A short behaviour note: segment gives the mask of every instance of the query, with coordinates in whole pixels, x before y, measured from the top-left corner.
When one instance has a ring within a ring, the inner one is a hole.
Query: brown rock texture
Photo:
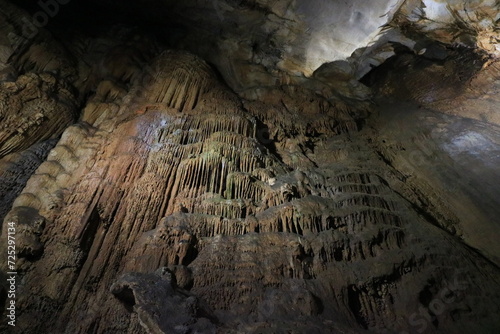
[[[294,118],[294,110],[270,103],[248,102],[247,106],[220,84],[204,62],[186,53],[165,52],[154,61],[164,74],[143,87],[133,87],[129,104],[122,104],[116,113],[105,113],[96,94],[94,104],[103,112],[92,125],[83,121],[68,128],[17,198],[5,221],[16,223],[21,236],[19,270],[23,276],[17,332],[90,333],[181,332],[201,326],[227,332],[273,332],[290,328],[328,332],[349,324],[377,332],[412,329],[407,316],[422,306],[424,317],[417,326],[455,330],[467,325],[486,329],[495,325],[496,319],[482,316],[491,303],[497,303],[498,268],[444,231],[432,225],[389,185],[387,167],[358,139],[351,137],[358,130],[351,116],[318,97],[296,104],[308,118]],[[300,87],[282,89],[283,102],[301,94]],[[203,302],[208,311],[182,311]],[[160,268],[171,274],[168,280],[152,274]],[[264,134],[271,139],[267,147],[257,139]],[[170,306],[176,312],[164,314]]]
[[[0,119],[2,123],[0,130],[0,157],[29,148],[33,144],[58,136],[75,120],[76,111],[75,99],[67,88],[54,77],[48,74],[28,74],[19,77],[16,82],[3,83],[0,88],[2,105],[0,111]]]
[[[106,34],[75,33],[60,43],[42,28],[28,48],[14,49],[1,66],[12,67],[11,77],[1,81],[0,138],[0,215],[3,220],[0,244],[7,245],[8,226],[16,226],[17,316],[15,328],[0,322],[0,331],[13,334],[58,333],[496,333],[500,328],[500,255],[496,208],[500,134],[494,124],[497,113],[490,104],[473,120],[463,120],[484,87],[494,92],[497,86],[497,62],[486,67],[486,54],[447,48],[435,41],[435,56],[415,54],[405,49],[365,78],[371,89],[355,80],[345,63],[328,63],[309,79],[283,80],[267,85],[250,77],[257,85],[239,95],[225,85],[212,65],[189,52],[172,50],[132,29],[114,26]],[[8,22],[15,22],[23,12],[7,4],[0,12]],[[249,10],[247,20],[264,8],[245,2],[237,12]],[[464,100],[463,109],[446,110],[447,101]],[[5,310],[7,286],[0,286],[0,305]],[[6,257],[0,257],[2,283],[6,281]],[[258,76],[243,63],[235,72]],[[49,51],[61,55],[58,61],[45,61]],[[375,106],[372,93],[385,96]],[[470,65],[459,72],[461,58]],[[14,23],[0,29],[19,29]],[[274,11],[287,9],[276,2]],[[393,80],[402,73],[403,82]]]
[[[30,19],[29,15],[8,2],[2,1],[2,7],[0,11],[1,33],[2,37],[0,41],[0,73],[1,79],[0,86],[0,158],[10,153],[21,151],[27,149],[33,144],[60,136],[67,126],[74,122],[78,113],[77,108],[79,104],[77,92],[71,84],[71,78],[75,77],[75,64],[64,48],[45,30],[40,31],[33,25],[28,27],[25,22]]]
[[[27,150],[17,153],[13,153],[0,160],[0,187],[2,196],[0,198],[0,217],[2,220],[10,209],[16,197],[20,194],[29,178],[45,159],[51,148],[56,144],[57,140],[49,140],[47,141],[33,145]]]

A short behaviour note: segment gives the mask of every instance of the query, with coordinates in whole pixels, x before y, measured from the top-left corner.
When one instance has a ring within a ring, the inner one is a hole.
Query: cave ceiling
[[[322,79],[329,75],[345,76],[357,80],[395,54],[395,48],[400,45],[413,52],[431,57],[445,57],[438,47],[462,47],[475,48],[495,57],[500,55],[498,36],[498,2],[493,0],[473,1],[422,1],[398,0],[370,2],[360,0],[348,1],[341,0],[285,1],[166,1],[151,0],[145,1],[73,1],[60,6],[61,15],[54,15],[48,25],[63,19],[77,29],[98,30],[103,26],[119,23],[144,28],[168,46],[193,52],[214,65],[231,88],[243,95],[255,96],[255,87],[269,86],[286,83],[299,83],[315,75]],[[353,90],[337,83],[337,89],[348,95],[360,95],[358,87]],[[30,1],[21,1],[35,14],[41,7]],[[330,68],[323,65],[334,62]]]

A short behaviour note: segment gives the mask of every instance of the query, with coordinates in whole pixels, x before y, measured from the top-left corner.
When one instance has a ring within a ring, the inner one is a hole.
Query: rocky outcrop
[[[488,0],[474,1],[466,4],[454,1],[438,1],[390,0],[375,4],[360,0],[336,1],[313,0],[303,4],[291,0],[269,1],[238,1],[220,0],[204,3],[197,1],[186,1],[182,2],[159,0],[117,2],[109,0],[93,2],[92,17],[101,17],[103,10],[114,10],[117,16],[132,16],[135,22],[147,22],[158,29],[154,31],[175,48],[186,50],[201,56],[216,66],[221,75],[232,89],[248,99],[257,92],[283,84],[304,84],[322,65],[334,62],[344,62],[351,84],[395,54],[395,44],[404,45],[416,53],[431,55],[436,41],[451,47],[459,45],[470,48],[478,48],[495,57],[499,56],[498,31],[498,3]],[[357,95],[362,88],[337,83],[337,87],[342,86],[343,93]],[[148,8],[155,8],[153,13]]]
[[[59,136],[66,128],[70,124],[74,122],[76,115],[75,97],[71,94],[69,88],[48,73],[39,75],[31,73],[20,77],[14,82],[4,82],[0,88],[2,104],[0,111],[0,118],[2,122],[0,130],[0,158],[8,154],[24,150],[36,143]]]
[[[148,333],[185,333],[189,331],[205,333],[216,333],[215,318],[205,309],[199,303],[196,298],[185,291],[180,290],[176,291],[176,284],[167,268],[160,268],[155,274],[145,274],[131,273],[123,275],[120,279],[111,286],[110,290],[124,305],[137,313],[138,319],[141,324]]]
[[[496,93],[498,89],[498,60],[490,59],[484,54],[466,49],[451,50],[442,44],[434,44],[435,51],[441,54],[441,59],[410,53],[407,48],[401,48],[398,54],[379,67],[370,72],[362,81],[372,87],[378,96],[400,101],[412,101],[433,110],[456,116],[471,118],[492,123],[498,125],[498,112],[494,109]],[[394,82],[397,77],[404,78],[401,82]]]
[[[15,199],[20,193],[24,187],[28,179],[45,159],[51,148],[56,144],[57,140],[49,140],[32,146],[27,150],[18,153],[14,153],[6,156],[0,160],[0,187],[1,191],[0,204],[0,217],[2,223],[3,219],[12,206]]]
[[[90,104],[102,113],[69,127],[27,184],[5,221],[16,223],[24,237],[18,265],[23,280],[17,331],[30,332],[184,332],[189,329],[255,332],[289,329],[333,331],[348,325],[380,332],[412,329],[413,321],[407,317],[423,308],[418,327],[453,330],[468,324],[485,328],[498,325],[483,313],[500,298],[493,293],[486,304],[480,301],[497,286],[498,268],[471,250],[457,238],[430,224],[403,198],[391,188],[388,167],[363,142],[350,136],[358,131],[350,109],[341,109],[318,97],[291,105],[286,100],[305,93],[298,87],[282,90],[282,104],[247,102],[246,110],[240,100],[221,85],[204,62],[183,52],[165,52],[152,62],[163,71],[146,85],[132,86],[118,109],[108,109],[104,97],[97,93]],[[163,267],[169,268],[171,280],[152,273]],[[207,304],[197,311],[197,298]],[[293,117],[299,113],[309,118]],[[45,323],[46,318],[59,320]]]
[[[491,251],[497,248],[496,219],[499,213],[495,204],[498,193],[497,186],[491,186],[491,180],[497,179],[499,133],[497,128],[499,115],[495,100],[498,83],[498,60],[488,58],[484,53],[465,49],[458,53],[438,43],[433,45],[435,56],[410,54],[406,48],[401,48],[398,54],[365,77],[363,81],[373,88],[380,104],[380,114],[372,120],[372,129],[367,131],[367,138],[382,138],[373,146],[387,162],[403,174],[406,183],[420,194],[412,202],[422,202],[426,212],[435,212],[434,217],[438,218],[437,224],[462,238],[470,245],[481,252],[498,265],[499,259],[497,251]],[[401,126],[408,123],[415,124],[410,131]],[[396,83],[396,77],[404,79]],[[435,58],[439,54],[443,55],[440,59]]]
[[[499,86],[500,70],[500,61],[492,61],[484,64],[483,69],[473,76],[467,84],[465,89],[462,95],[456,98],[450,98],[432,103],[429,107],[444,113],[482,121],[487,123],[491,123],[496,125],[500,125],[500,114],[495,106],[499,103],[498,98],[500,90]]]
[[[429,38],[450,45],[456,44],[477,47],[496,57],[500,56],[500,46],[498,38],[499,29],[498,22],[498,13],[500,8],[498,2],[486,0],[463,3],[452,1],[422,0],[408,0],[403,2],[390,24],[411,34],[420,33],[425,34]],[[418,45],[416,50],[420,55],[432,52],[423,45]]]
[[[324,64],[306,79],[280,63],[283,54],[272,55],[272,41],[299,44],[298,55],[306,45],[283,32],[300,30],[295,20],[282,25],[288,16],[302,19],[331,5],[296,9],[286,2],[230,4],[220,1],[214,13],[224,15],[223,30],[208,30],[199,45],[192,45],[193,33],[204,29],[194,25],[180,42],[203,51],[214,36],[235,47],[223,56],[212,55],[213,63],[239,95],[226,86],[212,66],[190,52],[170,50],[133,29],[114,26],[108,33],[64,32],[58,44],[41,29],[38,38],[72,54],[61,61],[69,66],[44,67],[47,49],[39,55],[23,47],[22,57],[9,56],[5,64],[16,69],[15,78],[1,81],[0,94],[20,112],[5,111],[5,118],[25,132],[6,127],[0,171],[4,221],[1,242],[6,245],[7,227],[17,226],[17,327],[0,325],[7,333],[367,333],[491,333],[500,328],[497,316],[500,305],[498,254],[494,222],[498,186],[487,182],[499,177],[491,156],[497,153],[499,134],[491,124],[464,123],[458,118],[403,105],[401,121],[390,105],[378,112],[372,102],[373,92],[386,94],[384,102],[404,96],[424,105],[445,106],[447,100],[472,98],[495,77],[495,63],[477,74],[486,62],[485,53],[446,48],[444,39],[416,55],[409,46],[394,46],[386,55],[398,54],[382,66],[393,73],[372,72],[359,84],[353,59]],[[265,30],[281,29],[265,36],[258,31],[236,46],[226,26],[242,21]],[[9,5],[2,13],[13,22],[21,13]],[[484,116],[494,121],[494,110],[487,110]],[[459,91],[448,88],[463,79]],[[250,45],[253,51],[242,55],[238,52]],[[404,74],[403,84],[390,76]],[[36,118],[35,108],[41,108],[43,117]],[[326,12],[318,24],[328,24]],[[479,155],[474,150],[478,142],[483,150]],[[420,163],[432,160],[438,168]],[[415,156],[423,152],[427,154],[416,162]],[[369,12],[382,9],[361,7]],[[194,11],[192,20],[203,15]],[[471,173],[469,166],[481,166]]]
[[[2,40],[0,44],[1,55],[0,60],[1,85],[0,90],[0,121],[0,158],[10,153],[17,152],[27,149],[32,145],[60,135],[66,127],[75,121],[79,104],[78,95],[71,84],[71,79],[76,77],[75,63],[60,44],[56,42],[46,30],[40,30],[32,24],[28,25],[30,19],[29,14],[2,0],[2,8],[0,12]]]

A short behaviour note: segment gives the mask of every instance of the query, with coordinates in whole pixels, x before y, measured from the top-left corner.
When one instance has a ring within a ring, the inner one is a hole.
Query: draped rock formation
[[[294,63],[299,55],[268,57],[270,41],[252,47],[265,71],[255,71],[254,58],[243,63],[235,48],[210,64],[195,54],[166,47],[163,42],[141,30],[114,24],[99,31],[65,31],[54,22],[55,37],[45,29],[18,44],[15,39],[2,40],[0,95],[0,216],[3,220],[1,244],[6,246],[9,226],[16,226],[16,327],[0,322],[0,329],[8,333],[466,333],[495,333],[500,327],[500,254],[497,223],[498,169],[500,140],[497,109],[498,63],[494,58],[494,28],[484,22],[479,28],[476,18],[470,20],[481,47],[473,51],[465,45],[450,47],[439,25],[427,31],[425,51],[391,43],[391,58],[367,75],[367,59],[379,53],[381,44],[370,45],[371,51],[345,62],[331,59],[305,77],[272,62],[282,57]],[[272,27],[295,14],[294,4],[277,0],[268,12],[268,5],[220,1],[209,16],[230,15],[222,24],[226,46],[236,42],[226,29],[235,13],[247,13],[238,20],[267,23]],[[19,18],[29,14],[1,0],[2,35],[26,38]],[[393,29],[404,31],[421,3],[407,1],[391,10]],[[414,19],[412,33],[421,36],[429,18]],[[299,38],[290,40],[304,48],[298,22],[291,19],[286,29],[300,31]],[[1,286],[0,299],[4,311],[8,303],[7,286]],[[207,29],[208,40],[187,49],[206,48],[215,34]],[[2,283],[5,279],[6,257],[1,257]],[[268,38],[284,43],[277,33]],[[123,6],[136,8],[132,0]],[[384,10],[397,2],[386,2]]]

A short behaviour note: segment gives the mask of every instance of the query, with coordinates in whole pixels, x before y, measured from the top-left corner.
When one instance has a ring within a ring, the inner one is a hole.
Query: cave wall
[[[309,80],[273,64],[262,73],[224,48],[207,58],[217,69],[191,52],[170,50],[159,40],[131,27],[113,25],[97,33],[58,30],[55,24],[54,34],[44,29],[28,40],[4,39],[1,123],[0,197],[4,219],[1,241],[5,245],[8,223],[17,225],[18,326],[0,325],[8,333],[258,333],[303,332],[388,333],[415,332],[438,333],[494,333],[500,326],[497,316],[500,304],[496,208],[498,170],[495,165],[499,142],[494,97],[479,115],[471,110],[486,88],[495,91],[498,66],[483,49],[465,52],[470,64],[461,78],[456,74],[458,49],[447,49],[448,40],[435,40],[433,47],[446,51],[446,57],[415,52],[407,46],[391,52],[390,71],[373,75],[371,88],[356,81],[350,61],[325,64]],[[221,1],[211,15],[222,16],[224,25],[236,16],[254,26],[259,22],[280,25],[255,13],[270,15],[267,3],[232,5]],[[3,36],[24,37],[20,20],[31,15],[2,0]],[[305,19],[292,3],[276,2],[270,8]],[[478,153],[470,133],[480,133],[489,147]],[[323,11],[338,3],[320,2],[302,10]],[[189,29],[179,48],[206,48],[206,44],[191,45]],[[364,16],[392,5],[382,8],[357,7]],[[374,27],[359,39],[360,46],[378,30]],[[352,52],[340,49],[338,55],[326,60],[335,61]],[[464,101],[460,109],[450,109],[448,101]],[[276,61],[265,51],[261,51],[261,61]],[[392,76],[405,75],[404,86]],[[280,71],[285,80],[276,82],[274,75]],[[384,96],[384,101],[372,101],[372,96]],[[253,83],[251,93],[241,87]],[[252,32],[242,46],[257,36]],[[205,15],[193,10],[193,19]],[[176,9],[182,19],[188,12]],[[280,56],[293,62],[294,56]],[[273,39],[284,42],[278,33]],[[236,43],[234,36],[225,43]],[[461,88],[457,94],[450,86]]]

